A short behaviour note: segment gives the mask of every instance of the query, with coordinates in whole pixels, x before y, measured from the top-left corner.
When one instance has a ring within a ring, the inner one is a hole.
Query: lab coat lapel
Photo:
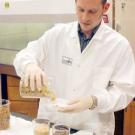
[[[99,28],[89,43],[82,53],[81,54],[80,45],[78,34],[78,22],[75,22],[73,25],[73,27],[70,33],[69,34],[69,39],[68,43],[69,42],[68,44],[71,49],[71,51],[73,51],[72,53],[74,56],[79,58],[80,59],[80,63],[83,63],[87,57],[88,55],[92,55],[95,51],[96,47],[97,49],[100,44],[101,46],[103,35],[104,37],[104,25],[105,25],[103,21],[102,21],[100,26]]]
[[[73,25],[73,27],[70,33],[69,45],[73,47],[73,50],[75,54],[80,55],[81,55],[80,44],[78,34],[78,22],[75,22]]]
[[[82,63],[85,59],[85,57],[86,59],[88,55],[92,55],[94,50],[100,45],[101,45],[103,36],[104,34],[103,35],[104,28],[104,24],[105,26],[104,22],[102,22],[99,28],[89,43],[83,51],[82,54],[82,58],[81,56]]]

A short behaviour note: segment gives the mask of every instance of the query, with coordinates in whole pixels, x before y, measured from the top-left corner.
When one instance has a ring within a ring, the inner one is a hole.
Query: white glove
[[[75,112],[79,112],[84,111],[92,107],[94,103],[93,97],[91,96],[86,96],[88,97],[83,97],[72,101],[68,103],[68,105],[64,107],[60,107],[59,106],[58,111],[63,112],[72,112],[70,113]]]
[[[22,77],[22,81],[24,86],[26,87],[30,86],[31,90],[35,91],[34,90],[36,89],[41,90],[42,87],[47,84],[47,79],[45,73],[41,70],[40,66],[39,68],[38,65],[34,64],[29,64],[26,66],[25,73],[24,77]]]

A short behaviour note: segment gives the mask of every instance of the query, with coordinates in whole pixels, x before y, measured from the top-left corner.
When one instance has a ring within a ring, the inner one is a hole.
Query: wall
[[[45,31],[54,25],[55,24],[49,23],[17,23],[13,22],[15,23],[0,23],[0,63],[7,64],[11,64],[12,66],[13,60],[17,52],[22,49],[27,45],[29,41],[35,40],[41,36]]]
[[[44,32],[56,23],[62,22],[66,22],[70,21],[75,20],[74,11],[75,13],[74,3],[75,5],[74,0],[1,0],[0,3],[0,63],[8,64],[12,64],[12,62],[17,52],[26,46],[29,41],[34,40],[41,36]]]
[[[18,15],[23,14],[73,14],[75,11],[74,4],[74,0],[1,0],[0,3],[0,14],[11,14],[9,15],[13,14],[15,15],[20,14]],[[5,8],[5,2],[9,2],[9,8]]]
[[[132,46],[134,53],[135,55],[135,14],[134,16],[135,10],[135,0],[120,0],[116,1],[116,30],[122,34],[128,39]]]

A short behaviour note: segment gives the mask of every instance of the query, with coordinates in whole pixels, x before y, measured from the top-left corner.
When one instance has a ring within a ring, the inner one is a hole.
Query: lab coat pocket
[[[93,75],[92,87],[96,89],[103,89],[107,88],[108,85],[111,77],[112,71],[112,69],[110,68],[103,68],[97,67],[93,69],[93,71],[92,75],[93,73],[92,77]]]

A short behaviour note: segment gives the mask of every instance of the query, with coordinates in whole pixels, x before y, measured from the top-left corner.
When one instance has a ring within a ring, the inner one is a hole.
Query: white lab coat
[[[75,129],[87,129],[92,130],[98,134],[101,135],[105,134],[109,135],[113,135],[114,131],[115,124],[114,119],[114,112],[122,109],[126,107],[133,98],[135,92],[133,87],[135,79],[135,66],[133,54],[130,46],[128,41],[122,36],[118,33],[113,30],[102,22],[101,25],[89,44],[81,54],[79,40],[77,30],[77,22],[67,24],[59,24],[55,26],[44,34],[39,40],[35,41],[29,43],[27,47],[17,54],[14,63],[18,75],[22,76],[24,72],[25,66],[29,63],[36,63],[45,71],[47,75],[53,77],[53,88],[57,96],[58,97],[68,99],[74,99],[79,97],[91,95],[95,95],[98,99],[98,106],[93,110],[87,110],[83,112],[77,113],[65,114],[67,113],[59,113],[55,111],[48,107],[46,103],[44,98],[41,99],[39,108],[38,117],[44,117],[49,118],[52,122],[56,122],[59,118],[59,121],[64,123]]]

